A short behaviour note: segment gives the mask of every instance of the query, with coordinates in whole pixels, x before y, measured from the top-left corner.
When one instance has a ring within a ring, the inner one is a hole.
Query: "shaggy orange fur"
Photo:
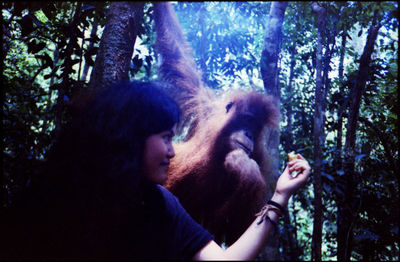
[[[267,185],[269,178],[269,156],[265,149],[265,142],[271,129],[278,128],[279,110],[273,98],[259,92],[236,92],[219,97],[210,89],[204,86],[201,80],[201,75],[196,69],[190,46],[185,40],[177,18],[170,3],[156,2],[154,6],[157,37],[156,42],[158,51],[163,59],[159,69],[162,81],[170,84],[170,92],[181,106],[183,113],[182,125],[188,126],[188,130],[185,140],[175,145],[175,156],[172,160],[165,186],[177,196],[190,215],[216,236],[216,241],[231,244],[241,235],[254,219],[254,215],[266,203]],[[246,141],[253,141],[245,146],[238,142],[243,136]]]

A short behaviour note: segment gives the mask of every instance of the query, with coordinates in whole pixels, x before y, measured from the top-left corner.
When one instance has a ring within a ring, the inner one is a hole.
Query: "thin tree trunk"
[[[288,4],[287,2],[272,2],[269,16],[269,20],[266,26],[267,29],[265,34],[264,43],[261,59],[261,72],[265,90],[267,94],[274,96],[278,105],[280,104],[280,89],[278,79],[278,59],[280,51],[280,46],[282,34],[281,30],[285,11]],[[269,147],[269,151],[273,159],[273,168],[272,177],[277,178],[279,175],[279,153],[278,149],[279,143],[279,131],[271,135],[270,141],[268,141]]]
[[[91,75],[89,87],[92,91],[103,89],[117,82],[125,81],[129,81],[129,69],[134,49],[135,42],[138,30],[142,19],[144,2],[111,2],[104,31],[101,40],[94,67]]]
[[[94,46],[94,39],[97,33],[98,28],[98,24],[95,22],[94,22],[92,27],[91,34],[91,40],[88,48],[87,49],[87,50],[91,50]],[[90,65],[89,64],[86,60],[85,62],[81,78],[79,79],[82,81],[86,81],[86,80]]]
[[[266,26],[266,30],[264,40],[264,46],[262,51],[261,62],[261,72],[262,78],[266,92],[280,100],[280,91],[278,83],[277,73],[278,69],[278,59],[280,51],[281,40],[282,36],[282,27],[284,16],[285,11],[288,4],[287,2],[272,2],[268,21]]]
[[[399,211],[400,209],[400,167],[398,162],[396,166],[397,188],[397,200],[398,205],[397,206]],[[397,154],[400,154],[400,114],[399,107],[397,107]],[[397,104],[400,100],[400,88],[397,87]],[[398,258],[400,258],[400,247],[398,250]],[[398,228],[400,228],[400,218],[398,221]]]
[[[312,260],[321,261],[321,253],[322,231],[323,221],[322,198],[322,183],[321,179],[322,167],[322,148],[324,141],[324,104],[323,79],[322,73],[323,71],[323,67],[322,63],[323,57],[322,51],[323,39],[326,37],[324,33],[326,21],[326,10],[313,1],[312,6],[313,11],[317,14],[317,26],[318,30],[317,35],[317,41],[318,43],[316,57],[316,78],[315,101],[314,124],[313,134],[314,154],[314,171],[313,175],[314,197],[314,219],[312,241]]]
[[[288,94],[290,94],[289,100],[293,99],[292,98],[292,87],[294,76],[294,70],[296,62],[296,57],[295,57],[297,53],[295,45],[293,44],[289,49],[290,55],[290,59],[289,78],[288,85],[286,89]],[[293,130],[292,121],[292,108],[291,103],[286,103],[288,104],[287,109],[287,133],[289,134],[287,143],[288,147],[287,149],[289,152],[294,150],[293,142],[294,143],[293,137],[293,133],[292,128]]]
[[[275,97],[279,106],[280,103],[280,93],[278,71],[278,60],[282,36],[282,27],[285,11],[289,2],[272,2],[268,21],[266,27],[264,42],[264,46],[262,52],[260,65],[261,73],[266,93]],[[275,181],[279,175],[279,151],[280,135],[278,131],[272,131],[267,142],[267,149],[271,156],[272,163],[271,173],[267,176],[273,179]],[[267,260],[279,260],[279,253],[278,232],[274,232],[269,239],[266,245],[265,254]],[[270,192],[269,198],[273,192]]]
[[[206,57],[206,49],[207,39],[206,35],[208,30],[206,28],[205,19],[206,7],[203,3],[198,11],[200,12],[199,19],[199,23],[201,26],[201,32],[200,53],[200,66],[202,74],[202,79],[203,83],[207,83],[208,77],[207,78],[208,73],[206,62],[207,58]]]
[[[339,80],[343,80],[344,73],[344,57],[347,40],[347,31],[343,31],[342,34],[342,39],[341,43],[340,56],[338,72],[338,76]]]
[[[285,232],[288,243],[287,251],[286,252],[289,256],[290,261],[295,261],[299,260],[299,253],[297,239],[297,228],[291,223],[290,218],[289,212],[285,212],[284,215]],[[290,152],[295,150],[294,145],[293,133],[292,118],[292,108],[291,103],[287,103],[287,122],[286,131],[288,135],[286,151]],[[292,87],[294,76],[294,70],[296,62],[296,57],[297,52],[294,44],[289,48],[290,56],[290,61],[289,78],[288,85],[285,91],[289,94],[293,94]],[[289,101],[292,97],[291,95]]]
[[[345,110],[347,106],[347,103],[346,103],[341,102],[339,106],[338,113],[337,130],[336,143],[336,147],[334,161],[334,166],[338,172],[342,170],[342,152],[343,122],[343,115]],[[342,38],[339,63],[338,76],[339,81],[341,81],[341,85],[344,89],[343,79],[344,73],[343,75],[344,69],[344,53],[346,45],[347,39],[346,37],[348,32],[344,31],[342,33]]]
[[[344,112],[347,107],[347,103],[339,102],[337,128],[336,149],[334,155],[334,162],[333,166],[338,170],[342,171],[342,148],[343,126],[343,116]],[[342,86],[342,90],[344,90],[344,63],[345,51],[347,40],[347,31],[345,25],[341,28],[343,29],[341,37],[341,44],[339,61],[338,72],[338,79],[340,82],[340,86]],[[342,19],[343,13],[343,9],[345,6],[345,4],[340,4],[340,10],[341,14],[339,19]]]
[[[397,163],[395,173],[396,171],[397,185],[397,210],[400,210],[400,167],[399,163]],[[399,110],[400,107],[397,107],[397,154],[400,154],[400,108]],[[400,88],[397,87],[397,103],[399,103],[400,99]],[[398,248],[398,254],[397,258],[400,258],[400,248]],[[400,227],[400,219],[398,219],[398,225],[397,223],[399,229]]]
[[[77,79],[79,82],[81,75],[81,71],[83,60],[83,50],[85,41],[85,37],[86,27],[84,27],[82,31],[81,39],[82,37],[80,52],[79,62],[78,75]]]
[[[354,192],[358,182],[355,178],[355,172],[354,168],[356,155],[355,148],[357,126],[359,115],[359,111],[362,95],[363,95],[369,71],[369,65],[380,25],[372,23],[368,31],[367,42],[360,60],[360,63],[358,73],[355,84],[352,89],[350,94],[349,117],[347,127],[345,147],[345,154],[343,182],[344,190],[344,199],[338,203],[338,261],[350,260],[352,250],[353,232],[354,224],[358,214],[354,211],[359,200],[355,196]]]

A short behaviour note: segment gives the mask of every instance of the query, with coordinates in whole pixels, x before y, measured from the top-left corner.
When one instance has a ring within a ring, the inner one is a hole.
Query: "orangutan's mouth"
[[[249,148],[242,143],[238,141],[236,141],[236,143],[238,147],[239,148],[243,149],[246,153],[246,154],[250,156],[251,152],[252,153],[250,148]]]

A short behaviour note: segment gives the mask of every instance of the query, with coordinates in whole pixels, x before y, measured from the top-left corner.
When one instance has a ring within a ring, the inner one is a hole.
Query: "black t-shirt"
[[[10,215],[10,221],[0,224],[0,244],[0,260],[78,260],[82,261],[91,260],[109,261],[142,260],[189,260],[214,237],[191,218],[181,205],[176,197],[162,186],[151,184],[144,187],[143,203],[139,206],[123,205],[122,212],[115,212],[116,200],[110,201],[109,205],[88,206],[85,210],[75,208],[77,204],[72,202],[70,209],[64,204],[57,209],[42,209],[32,208],[25,212]],[[53,212],[60,209],[61,213]],[[8,234],[3,234],[5,229]]]
[[[131,246],[125,246],[126,258],[142,259],[147,260],[189,260],[214,237],[211,234],[190,217],[190,216],[184,209],[175,196],[163,187],[159,185],[154,185],[147,189],[141,209],[140,213],[132,214],[135,219],[128,221],[136,223],[129,226],[125,236],[127,241],[123,241]]]

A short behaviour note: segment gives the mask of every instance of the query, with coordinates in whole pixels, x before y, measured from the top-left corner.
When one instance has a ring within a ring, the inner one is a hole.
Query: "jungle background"
[[[289,260],[400,260],[399,216],[400,204],[399,136],[398,45],[398,3],[394,1],[380,2],[176,2],[174,6],[207,85],[221,93],[232,88],[256,89],[279,97],[281,112],[281,129],[277,139],[277,168],[282,171],[289,151],[299,152],[309,161],[313,172],[308,185],[294,196],[289,203],[287,213],[281,221],[275,246],[278,252],[274,259]],[[155,79],[157,75],[157,56],[153,46],[155,37],[151,3],[97,2],[37,2],[7,2],[2,3],[2,151],[1,210],[16,204],[39,172],[62,124],[68,122],[73,112],[73,100],[83,90],[100,85],[94,69],[99,60],[108,14],[122,12],[121,5],[126,4],[135,11],[127,29],[133,31],[133,55],[128,57],[126,77],[141,80]],[[270,82],[267,77],[269,61],[275,59],[276,66]],[[275,91],[269,89],[269,85],[275,85]],[[123,50],[124,44],[115,47]],[[275,10],[283,10],[280,16]]]

